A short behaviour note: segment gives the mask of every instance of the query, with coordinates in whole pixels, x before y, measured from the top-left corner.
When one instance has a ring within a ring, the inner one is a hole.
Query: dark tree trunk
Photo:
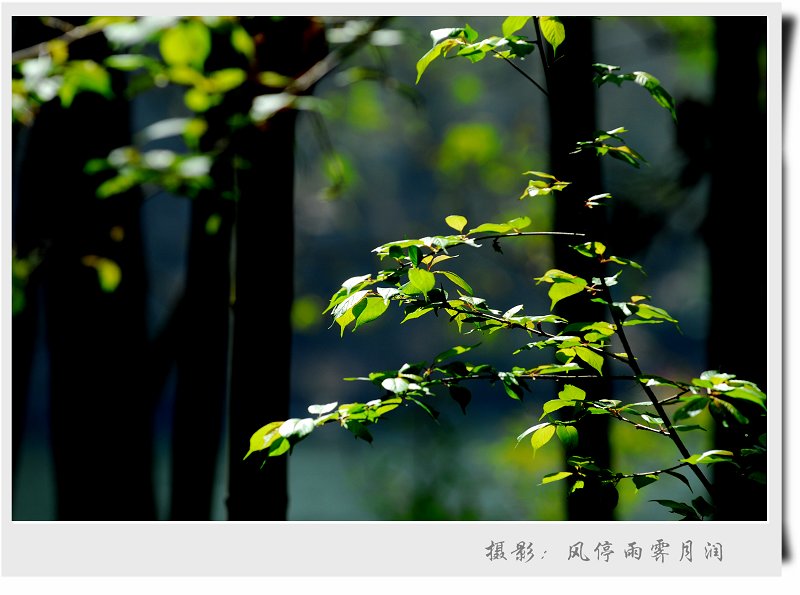
[[[766,286],[767,205],[766,120],[764,99],[765,79],[758,60],[766,39],[766,18],[717,17],[715,21],[717,58],[710,152],[711,186],[708,217],[703,227],[710,265],[711,316],[709,330],[708,357],[709,367],[752,381],[766,391],[767,299]],[[766,487],[742,479],[726,466],[720,465],[714,467],[714,483],[719,493],[737,496],[724,498],[717,502],[719,520],[766,520]],[[735,450],[739,446],[735,432],[719,428],[715,436],[716,447]],[[755,434],[766,432],[766,426],[749,428]],[[746,318],[746,337],[742,336],[742,316]],[[763,273],[763,278],[751,276],[752,271]]]
[[[78,94],[69,110],[62,109],[55,100],[43,108],[32,128],[18,185],[19,217],[34,225],[45,249],[41,273],[50,364],[51,422],[57,493],[57,515],[60,520],[150,520],[154,518],[151,459],[153,397],[147,377],[148,371],[144,292],[145,286],[139,218],[140,196],[135,192],[101,201],[94,195],[99,180],[82,172],[88,159],[105,156],[111,149],[130,143],[128,104],[123,98],[110,101],[93,94]],[[121,268],[121,281],[113,293],[101,291],[96,270],[90,266],[93,258],[108,258]],[[108,50],[101,35],[71,44],[70,58],[102,60]],[[42,40],[53,36],[52,32],[39,31]],[[115,91],[121,91],[123,81],[115,79]]]
[[[550,137],[551,173],[561,180],[571,182],[569,187],[555,196],[555,229],[560,231],[583,232],[592,240],[603,241],[604,222],[602,209],[588,209],[583,205],[586,198],[603,192],[599,159],[588,151],[570,155],[578,141],[591,140],[597,130],[596,119],[595,88],[593,82],[593,35],[591,19],[583,17],[564,18],[566,41],[557,48],[559,60],[551,62],[548,79],[550,119]],[[586,482],[586,486],[568,497],[568,520],[611,520],[617,501],[617,493],[614,487]],[[597,465],[607,468],[611,459],[608,440],[608,423],[604,416],[589,416],[578,425],[580,443],[566,456],[579,455],[593,458]],[[595,262],[581,255],[569,247],[569,243],[555,241],[555,267],[588,280],[601,274]],[[558,302],[555,312],[572,322],[604,320],[606,313],[602,304],[589,303],[577,296]],[[610,393],[610,382],[600,379],[587,382],[571,382],[587,391],[588,395],[602,395]]]
[[[229,422],[229,484],[228,511],[230,520],[285,520],[288,507],[286,457],[267,458],[262,467],[258,457],[243,458],[248,449],[250,435],[264,423],[289,418],[291,334],[290,312],[293,296],[294,224],[293,220],[295,112],[282,110],[259,128],[248,128],[236,140],[236,150],[244,166],[238,171],[238,196],[235,226],[235,290]],[[297,78],[324,55],[324,36],[320,27],[309,18],[293,17],[276,21],[266,18],[253,20],[248,25],[256,36],[259,69]],[[265,90],[256,88],[253,94],[262,94]]]

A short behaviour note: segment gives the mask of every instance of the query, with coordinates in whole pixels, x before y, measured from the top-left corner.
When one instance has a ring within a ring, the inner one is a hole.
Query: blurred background
[[[536,365],[546,354],[511,354],[527,337],[461,335],[443,318],[402,321],[398,308],[343,338],[323,309],[344,280],[383,268],[371,250],[388,241],[449,233],[443,218],[460,213],[473,225],[528,215],[537,231],[555,228],[553,198],[519,201],[529,170],[550,171],[548,101],[531,83],[501,61],[436,60],[416,85],[415,63],[431,46],[430,30],[469,24],[483,37],[499,33],[503,17],[393,17],[360,49],[314,87],[312,95],[328,103],[323,119],[302,110],[297,116],[294,152],[294,251],[284,248],[286,220],[261,220],[257,225],[263,251],[250,260],[265,294],[287,282],[276,262],[292,255],[291,336],[262,334],[252,344],[254,373],[245,387],[253,400],[269,399],[283,389],[275,378],[289,375],[289,416],[304,418],[311,403],[369,401],[381,395],[372,384],[342,380],[431,358],[452,346],[482,343],[467,359],[506,368]],[[68,242],[72,259],[107,230],[91,228],[75,195],[92,195],[98,181],[79,171],[82,187],[71,186],[65,164],[74,145],[97,147],[93,121],[43,110],[32,125],[14,125],[14,257],[39,259],[18,282],[24,302],[13,318],[14,427],[13,520],[74,520],[96,509],[103,520],[151,519],[226,520],[231,448],[246,452],[247,437],[231,441],[225,385],[203,424],[180,429],[181,354],[169,350],[157,384],[139,385],[151,370],[147,358],[134,362],[123,377],[115,367],[121,358],[131,363],[131,336],[145,353],[154,354],[189,286],[194,199],[152,188],[136,201],[108,198],[101,208],[136,220],[137,254],[119,255],[124,283],[131,269],[142,281],[126,305],[92,306],[77,287],[97,283],[97,266],[58,270],[67,257],[56,248]],[[671,324],[630,327],[629,336],[645,372],[685,380],[707,369],[721,369],[766,387],[766,201],[766,20],[740,17],[602,17],[591,21],[595,61],[653,73],[678,102],[677,123],[638,86],[603,85],[596,93],[596,129],[626,128],[625,141],[648,160],[639,170],[614,159],[601,159],[603,191],[613,195],[607,219],[614,252],[643,264],[648,276],[625,270],[615,296],[646,294],[680,321],[680,333]],[[521,403],[508,398],[500,386],[475,386],[467,414],[442,398],[438,424],[418,410],[397,409],[373,428],[370,445],[331,425],[316,431],[287,457],[287,520],[567,520],[564,485],[539,485],[542,475],[564,468],[560,443],[553,441],[536,455],[515,437],[537,421],[543,402],[554,398],[554,385],[541,382]],[[554,249],[549,238],[503,242],[502,251],[462,249],[452,267],[493,307],[504,310],[523,303],[528,314],[549,312],[549,297],[532,280],[554,265]],[[631,472],[673,465],[674,446],[621,424],[610,424],[611,462],[615,469]],[[182,88],[165,85],[126,102],[131,138],[155,122],[189,115]],[[614,515],[617,520],[675,520],[649,498],[686,499],[685,485],[666,479],[638,494],[623,481]],[[208,503],[186,518],[175,511],[176,467],[193,460],[209,479],[182,497]],[[367,18],[324,18],[328,47],[335,49],[362,30]],[[14,50],[38,42],[39,26],[19,17],[14,20]],[[712,447],[713,436],[695,431],[684,435],[691,451]],[[104,503],[65,509],[59,486],[67,485],[73,499]],[[143,142],[142,147],[186,150],[179,139]],[[536,79],[543,79],[535,53],[518,65]],[[641,402],[643,395],[620,383],[614,398]],[[289,369],[276,365],[275,349],[291,347]],[[130,514],[121,503],[130,496],[150,504]],[[63,454],[73,432],[82,435],[83,445]],[[124,400],[96,417],[98,404]],[[250,433],[273,419],[252,418]],[[130,144],[121,133],[107,147]],[[83,386],[103,395],[89,402]],[[93,102],[87,116],[101,118]],[[131,477],[149,478],[130,488]]]

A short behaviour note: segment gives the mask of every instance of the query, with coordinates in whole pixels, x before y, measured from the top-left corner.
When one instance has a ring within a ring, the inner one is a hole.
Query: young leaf
[[[572,472],[562,471],[548,474],[543,477],[540,485],[546,484],[565,479],[573,474]]]
[[[451,357],[465,353],[479,346],[480,342],[476,344],[471,346],[456,346],[445,351],[439,354],[434,358],[433,363],[437,364]]]
[[[423,269],[413,268],[408,271],[408,275],[410,283],[425,295],[434,288],[436,284],[435,277],[431,272]]]
[[[550,16],[541,16],[539,21],[542,34],[545,39],[553,48],[554,56],[558,47],[565,39],[565,29],[560,17]]]
[[[250,439],[250,449],[244,457],[245,460],[248,457],[254,452],[262,450],[268,447],[272,442],[278,436],[277,429],[284,423],[279,421],[267,424],[255,432]]]
[[[467,223],[467,219],[460,215],[451,215],[445,218],[447,225],[459,232],[462,232]]]
[[[552,412],[562,408],[574,405],[574,402],[558,399],[548,401],[543,404],[543,412],[539,420],[541,420],[547,415]]]
[[[579,358],[598,371],[598,373],[602,374],[602,366],[604,362],[603,356],[583,346],[577,346],[574,348],[576,354]]]
[[[358,306],[364,305],[360,312],[356,315],[354,331],[361,325],[365,324],[374,320],[381,316],[387,309],[388,305],[384,299],[380,297],[368,297],[365,301],[361,302]]]
[[[463,279],[458,275],[452,272],[448,271],[433,271],[437,274],[442,274],[455,284],[462,288],[469,296],[473,295],[473,290],[471,286]]]
[[[548,422],[535,425],[529,428],[517,437],[517,443],[518,443],[529,434],[534,433],[540,429],[552,424]]]
[[[570,401],[579,400],[584,400],[586,395],[585,391],[575,386],[566,384],[562,390],[558,393],[559,399]]]
[[[543,427],[541,427],[532,434],[531,439],[531,443],[534,453],[535,458],[536,451],[548,443],[555,433],[555,425],[547,424]]]
[[[503,37],[509,37],[524,27],[532,17],[530,16],[508,16],[503,23],[501,29]]]

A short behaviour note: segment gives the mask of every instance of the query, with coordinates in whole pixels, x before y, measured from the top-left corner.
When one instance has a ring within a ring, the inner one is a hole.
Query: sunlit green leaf
[[[434,274],[424,269],[413,268],[408,271],[409,282],[418,289],[425,295],[435,287],[436,283]]]
[[[539,419],[542,420],[547,415],[555,411],[564,407],[572,406],[574,402],[558,399],[548,401],[543,404],[543,412]]]
[[[249,60],[253,60],[255,53],[255,44],[252,38],[242,26],[235,26],[231,32],[231,46],[235,49]]]
[[[524,27],[528,21],[533,17],[530,16],[509,16],[504,21],[501,28],[503,37],[509,37]]]
[[[473,291],[472,287],[457,274],[449,271],[434,271],[435,274],[442,274],[455,284],[462,288],[468,295],[473,295]]]
[[[164,61],[169,65],[189,65],[201,71],[211,49],[211,37],[208,27],[199,20],[191,20],[180,22],[168,29],[162,34],[159,44],[159,48]]]
[[[277,430],[284,422],[279,421],[277,422],[273,422],[262,427],[253,434],[250,439],[250,449],[244,457],[245,460],[248,457],[254,452],[262,450],[268,447],[274,439],[274,438],[279,436]]]
[[[541,427],[534,432],[531,437],[531,444],[535,455],[537,450],[539,449],[549,442],[555,433],[555,426],[547,423],[545,426]]]
[[[543,477],[540,485],[542,485],[554,482],[565,479],[573,474],[572,472],[562,471],[548,474]]]
[[[730,462],[734,454],[730,451],[716,449],[707,451],[701,454],[694,454],[685,459],[681,459],[681,462],[686,462],[692,464],[708,464],[720,462]]]
[[[585,391],[573,385],[566,384],[563,388],[558,394],[559,399],[567,401],[584,400],[586,395]]]
[[[603,356],[585,347],[579,346],[574,347],[577,356],[582,360],[602,374],[602,368],[604,361]]]
[[[365,306],[358,314],[354,313],[356,317],[354,330],[360,326],[376,319],[384,313],[388,307],[388,304],[380,297],[369,297],[358,305],[365,304]]]
[[[460,215],[451,215],[445,218],[446,224],[460,233],[467,224],[467,219]]]
[[[560,17],[550,16],[543,16],[539,18],[540,27],[542,34],[545,39],[553,48],[554,56],[558,47],[565,39],[565,29]]]

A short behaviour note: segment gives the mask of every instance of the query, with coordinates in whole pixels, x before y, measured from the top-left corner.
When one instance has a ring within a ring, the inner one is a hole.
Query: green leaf
[[[532,445],[535,458],[536,451],[541,448],[549,442],[555,433],[555,427],[551,424],[547,424],[543,427],[541,427],[534,432],[531,437],[531,445]]]
[[[418,84],[424,72],[435,59],[446,55],[447,52],[454,47],[459,45],[459,42],[452,38],[448,38],[438,43],[419,59],[416,65],[417,76],[415,83]],[[431,32],[432,37],[435,32]],[[453,28],[449,31],[455,31]]]
[[[701,396],[697,396],[695,397],[689,397],[681,400],[684,404],[673,413],[673,421],[677,421],[693,417],[701,413],[707,407],[710,402],[709,398]]]
[[[583,346],[577,346],[574,348],[577,356],[582,360],[602,374],[602,366],[604,362],[603,356]]]
[[[539,21],[542,34],[545,39],[553,48],[554,56],[558,47],[565,39],[565,29],[560,17],[550,16],[541,16]]]
[[[559,399],[570,401],[574,401],[577,400],[581,401],[585,399],[586,393],[585,391],[573,385],[566,384],[558,394]]]
[[[335,306],[332,312],[332,316],[335,320],[340,318],[366,297],[370,290],[360,290],[353,294]]]
[[[226,68],[211,73],[208,78],[208,82],[212,87],[214,92],[223,93],[227,92],[241,85],[247,79],[247,74],[244,70],[236,68]]]
[[[171,66],[191,66],[201,71],[211,49],[211,37],[208,27],[199,20],[190,20],[180,22],[165,30],[160,39],[159,48],[164,61]]]
[[[504,21],[501,28],[503,37],[509,37],[524,27],[528,21],[533,17],[530,16],[509,16]]]
[[[470,346],[456,346],[449,349],[437,355],[433,360],[433,364],[437,364],[445,360],[455,356],[460,355],[467,352],[472,350],[480,345],[480,343]]]
[[[459,232],[462,232],[467,223],[467,219],[460,215],[451,215],[444,218],[447,225]]]
[[[418,318],[434,310],[432,309],[434,308],[425,307],[421,308],[417,308],[407,313],[403,320],[402,319],[401,324],[405,323],[406,321]]]
[[[573,281],[565,281],[559,280],[552,284],[547,296],[551,298],[551,312],[557,303],[563,299],[582,292],[586,284],[585,280],[578,278]]]
[[[360,326],[376,319],[382,315],[387,310],[388,305],[382,297],[369,297],[358,305],[365,304],[365,305],[357,315],[355,321],[354,331]]]
[[[110,68],[123,71],[133,71],[141,68],[145,68],[158,65],[158,62],[147,56],[136,54],[117,54],[108,57],[103,61],[104,65]]]
[[[529,434],[534,433],[540,429],[546,426],[551,425],[549,421],[544,423],[540,423],[529,428],[517,437],[517,443],[518,443]]]
[[[541,420],[547,415],[561,408],[571,406],[575,404],[571,401],[569,401],[558,399],[548,401],[543,404],[543,412],[539,419]]]
[[[560,425],[556,427],[556,434],[566,449],[571,449],[577,446],[578,442],[578,431],[574,426],[568,425]]]
[[[413,268],[408,271],[409,282],[425,295],[434,288],[436,284],[435,277],[432,273],[423,269]]]
[[[361,439],[372,444],[373,438],[369,431],[366,428],[364,424],[359,421],[349,419],[344,422],[344,427],[352,433],[353,433],[356,439]]]
[[[66,108],[70,107],[74,98],[78,93],[86,91],[99,94],[106,98],[113,97],[110,75],[103,67],[91,60],[70,61],[64,72],[63,81],[59,89],[58,93],[62,106]]]
[[[255,55],[255,44],[252,37],[249,34],[242,26],[235,26],[231,32],[231,44],[233,48],[249,60],[253,59]]]
[[[414,267],[418,267],[420,262],[421,256],[420,248],[416,245],[408,245],[408,253],[409,259]]]
[[[543,477],[540,485],[542,485],[558,481],[565,479],[573,474],[572,472],[562,471],[548,474]]]
[[[659,476],[654,474],[649,474],[645,475],[635,475],[631,478],[636,488],[636,492],[637,492],[646,486],[657,481],[659,478]]]
[[[677,121],[677,117],[675,101],[671,96],[661,85],[659,80],[649,73],[641,71],[632,72],[635,82],[647,89],[653,99],[661,106],[669,111],[675,121]]]
[[[709,464],[721,462],[731,462],[733,455],[732,451],[714,449],[707,451],[701,454],[694,454],[685,459],[681,459],[681,462],[686,462],[692,464]]]
[[[462,288],[470,296],[474,294],[472,287],[457,274],[449,271],[433,271],[437,274],[442,274],[455,284]]]
[[[267,424],[255,432],[250,439],[250,448],[243,460],[249,457],[254,452],[262,450],[268,447],[276,437],[278,437],[277,429],[284,423],[279,421]]]

